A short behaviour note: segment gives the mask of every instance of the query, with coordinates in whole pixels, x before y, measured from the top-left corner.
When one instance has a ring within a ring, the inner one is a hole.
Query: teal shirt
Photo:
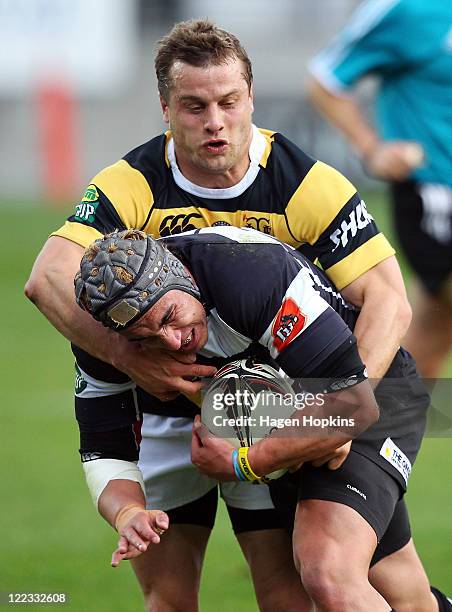
[[[376,126],[381,138],[387,140],[397,139],[418,141],[423,147],[426,157],[424,165],[414,171],[412,177],[420,181],[452,185],[452,0],[367,0],[358,8],[347,25],[333,40],[329,46],[315,57],[310,65],[310,69],[326,88],[340,94],[352,86],[364,76],[373,74],[379,77],[380,82],[376,100]]]

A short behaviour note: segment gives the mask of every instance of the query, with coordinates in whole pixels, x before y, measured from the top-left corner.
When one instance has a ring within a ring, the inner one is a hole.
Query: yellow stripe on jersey
[[[341,290],[365,272],[373,267],[385,259],[395,254],[395,250],[393,249],[384,235],[380,233],[374,236],[355,250],[342,260],[325,270],[329,277],[335,284],[339,290]]]
[[[266,146],[263,154],[260,161],[260,166],[265,168],[267,164],[268,159],[272,149],[272,144],[274,140],[273,134],[274,136],[275,132],[273,131],[259,128],[259,132],[265,136],[266,142]]]
[[[322,233],[334,219],[341,209],[356,192],[355,187],[341,174],[333,168],[322,162],[317,161],[310,170],[288,203],[286,210],[290,230],[295,239],[314,244]]]
[[[154,208],[150,220],[144,228],[144,231],[156,238],[161,236],[163,237],[186,231],[217,225],[231,225],[237,227],[246,227],[246,211],[227,212],[219,211],[213,211],[198,207],[193,206],[189,207],[184,207],[164,209]]]
[[[140,228],[144,223],[151,207],[154,201],[153,195],[149,185],[142,173],[128,164],[126,160],[121,160],[101,171],[91,182],[95,185],[100,188],[110,201],[114,202],[114,206],[126,227],[135,228]]]
[[[156,238],[160,236],[164,237],[182,232],[206,227],[228,225],[241,228],[250,227],[266,234],[275,236],[294,247],[300,246],[300,242],[296,242],[288,231],[285,216],[281,214],[241,210],[233,212],[225,211],[213,211],[200,207],[191,206],[166,209],[154,208],[151,217],[144,228],[145,232]]]
[[[88,246],[95,240],[101,237],[104,235],[94,228],[77,222],[66,221],[64,225],[59,229],[51,234],[51,236],[58,236],[69,240],[86,248]]]

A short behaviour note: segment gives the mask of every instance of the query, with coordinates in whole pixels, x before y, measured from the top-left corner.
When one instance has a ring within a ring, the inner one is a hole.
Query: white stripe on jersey
[[[135,389],[136,387],[136,382],[130,381],[123,383],[116,383],[108,382],[94,378],[82,370],[79,365],[77,365],[82,381],[86,383],[86,387],[84,387],[82,391],[74,393],[76,396],[82,398],[90,398],[103,397],[118,394],[128,390]]]
[[[334,289],[330,286],[324,284],[318,275],[310,268],[303,266],[303,264],[300,260],[296,259],[294,260],[299,264],[301,268],[308,270],[309,275],[310,275],[313,282],[313,289],[318,292],[322,289],[324,291],[331,294],[336,300],[340,301],[342,306],[346,309],[355,312],[359,309],[352,304],[347,302],[343,297],[341,293]]]
[[[207,227],[188,231],[175,235],[177,237],[196,234],[212,234],[224,236],[226,238],[237,243],[270,243],[277,244],[289,250],[296,250],[291,246],[283,243],[274,237],[254,229],[246,227],[242,228],[238,228],[233,226],[211,226]],[[166,240],[169,238],[159,238],[159,240]]]
[[[309,269],[302,268],[287,289],[281,301],[281,305],[288,299],[292,299],[296,304],[305,320],[302,328],[291,337],[287,339],[289,342],[284,342],[285,346],[299,336],[306,329],[325,311],[330,308],[326,301],[322,298],[313,286],[313,280],[309,273]],[[275,337],[273,333],[273,328],[280,312],[278,309],[278,312],[260,339],[259,342],[268,348],[272,357],[277,358],[279,351],[275,344]]]

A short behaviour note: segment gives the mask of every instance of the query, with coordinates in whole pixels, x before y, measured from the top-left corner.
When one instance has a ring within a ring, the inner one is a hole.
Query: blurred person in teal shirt
[[[328,120],[342,132],[358,154],[368,173],[389,183],[398,240],[415,274],[412,302],[413,320],[404,344],[416,357],[420,371],[426,377],[438,377],[452,343],[452,2],[444,0],[369,0],[361,4],[341,32],[310,63],[311,78],[309,88],[311,100]],[[368,74],[378,77],[379,84],[375,98],[375,122],[369,124],[351,88]]]

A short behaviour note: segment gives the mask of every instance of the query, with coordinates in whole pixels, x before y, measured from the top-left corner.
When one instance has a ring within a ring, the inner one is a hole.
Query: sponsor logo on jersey
[[[81,462],[83,463],[96,460],[100,458],[102,454],[95,452],[85,452],[81,453]]]
[[[205,227],[206,223],[205,222],[199,223],[199,219],[203,220],[202,214],[192,213],[190,214],[186,214],[170,215],[164,218],[159,227],[159,233],[161,237],[168,236]]]
[[[306,319],[305,315],[301,311],[295,301],[291,298],[284,299],[284,301],[277,315],[272,328],[273,342],[273,346],[280,352],[301,332],[304,326]]]
[[[88,384],[86,380],[84,379],[82,374],[76,363],[75,368],[76,372],[75,381],[75,394],[78,395],[82,393],[86,388]]]
[[[254,229],[262,232],[266,234],[271,234],[271,226],[269,218],[265,217],[261,217],[249,216],[245,215],[244,220],[246,227]]]
[[[352,375],[346,379],[336,380],[330,384],[330,389],[334,391],[339,391],[351,387],[362,381],[357,375]]]
[[[332,252],[334,252],[339,246],[346,247],[350,239],[354,238],[359,230],[363,229],[374,220],[373,219],[372,215],[368,212],[365,204],[362,199],[358,205],[350,212],[348,220],[344,219],[341,223],[340,228],[337,229],[329,236],[334,245]]]
[[[98,206],[99,202],[99,195],[97,190],[95,186],[91,184],[87,188],[83,197],[80,202],[76,207],[75,215],[75,219],[79,221],[84,221],[93,222],[95,217],[96,210]]]
[[[410,461],[400,448],[393,442],[391,438],[387,438],[381,448],[379,454],[395,468],[401,474],[405,481],[406,484],[411,473],[412,466]]]
[[[367,496],[365,494],[355,487],[349,484],[347,484],[346,487],[352,491],[356,493],[362,497],[366,500],[367,500]]]

